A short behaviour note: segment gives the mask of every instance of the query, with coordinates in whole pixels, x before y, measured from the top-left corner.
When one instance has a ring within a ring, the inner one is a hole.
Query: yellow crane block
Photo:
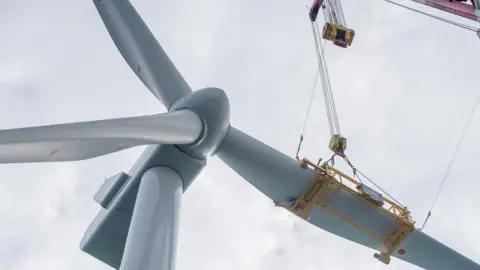
[[[346,150],[347,146],[347,142],[346,138],[340,135],[333,135],[329,143],[329,148],[335,153],[341,156],[344,156],[344,151]]]
[[[325,23],[324,27],[323,28],[322,35],[323,39],[331,41],[336,45],[345,48],[352,45],[353,39],[355,35],[355,31],[351,29],[349,29],[339,25],[335,25],[330,23]]]
[[[301,160],[297,158],[302,167],[310,167],[315,171],[315,175],[312,181],[305,188],[302,194],[295,201],[292,205],[275,204],[285,208],[303,219],[308,220],[310,216],[310,211],[313,206],[321,207],[332,214],[355,226],[359,229],[382,241],[384,245],[380,253],[374,254],[374,257],[385,264],[389,264],[391,255],[414,228],[415,223],[412,219],[408,209],[399,205],[388,198],[384,198],[381,194],[325,163],[321,165],[316,164],[305,158]],[[400,226],[396,232],[387,238],[382,237],[337,212],[327,206],[318,203],[328,186],[332,186],[335,188],[342,189],[358,196],[369,203],[373,204],[377,209],[391,216],[399,222]]]

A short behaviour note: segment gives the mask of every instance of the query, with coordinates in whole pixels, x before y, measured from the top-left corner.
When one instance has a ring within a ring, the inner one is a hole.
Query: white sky
[[[478,94],[478,63],[480,59],[480,43],[475,34],[399,8],[381,1],[360,1],[344,0],[343,5],[347,23],[357,31],[353,46],[345,51],[327,44],[326,53],[342,129],[349,140],[348,155],[359,168],[411,209],[415,220],[420,224],[429,208],[469,113]],[[192,87],[216,86],[224,89],[230,98],[232,123],[238,128],[290,155],[294,155],[316,68],[314,49],[305,6],[311,1],[279,0],[131,0]],[[138,80],[115,48],[91,1],[16,0],[0,1],[0,129],[158,113],[166,110]],[[419,269],[395,259],[387,268],[373,258],[373,251],[324,232],[273,206],[271,202],[214,157],[207,168],[185,194],[182,212],[177,269],[250,269],[380,269]],[[88,225],[99,209],[92,197],[104,178],[129,169],[143,149],[138,148],[87,161],[58,164],[34,164],[0,165],[0,269],[17,270],[111,269],[78,249],[79,242]],[[480,153],[480,115],[477,115],[425,232],[476,261],[480,261],[477,206],[479,202],[476,156]],[[320,90],[316,97],[302,153],[309,158],[327,157],[328,129]]]

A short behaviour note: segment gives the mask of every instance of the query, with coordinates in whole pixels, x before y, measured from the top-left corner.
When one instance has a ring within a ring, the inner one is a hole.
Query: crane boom
[[[444,11],[459,16],[476,21],[480,21],[480,5],[475,5],[478,0],[472,1],[472,4],[469,4],[454,0],[455,1],[443,0],[410,0],[412,1]]]
[[[471,4],[463,3],[461,2],[466,2],[468,0],[410,0],[412,1],[433,8],[465,18],[475,21],[480,22],[480,0],[471,0]],[[395,1],[389,0],[384,0],[387,2],[410,10],[433,18],[441,21],[475,32],[480,39],[480,28],[461,23],[428,13],[424,11],[411,7],[401,4]]]

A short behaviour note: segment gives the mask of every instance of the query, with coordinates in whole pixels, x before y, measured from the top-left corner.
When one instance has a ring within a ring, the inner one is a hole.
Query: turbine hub
[[[177,147],[186,153],[196,158],[204,158],[214,155],[227,133],[230,125],[230,109],[228,97],[222,89],[210,87],[198,90],[189,95],[180,98],[171,106],[170,111],[174,111],[186,109],[193,111],[200,117],[203,123],[203,128],[202,133],[197,141],[189,145],[178,145]]]

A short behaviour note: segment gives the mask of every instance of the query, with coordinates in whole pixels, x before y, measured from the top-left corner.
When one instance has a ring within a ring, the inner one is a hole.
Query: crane
[[[480,22],[480,0],[413,0],[409,0],[416,3],[445,12],[473,21]],[[476,33],[479,39],[480,37],[480,28],[464,24],[428,13],[412,7],[410,7],[392,0],[384,0],[387,2],[418,13],[450,24]]]
[[[451,249],[415,228],[415,223],[408,208],[396,200],[361,172],[350,162],[345,153],[347,142],[345,137],[341,134],[339,121],[326,62],[324,49],[320,37],[341,47],[346,47],[345,38],[348,31],[339,0],[314,0],[309,13],[318,65],[318,71],[321,81],[331,138],[329,147],[334,153],[331,159],[321,163],[321,159],[315,163],[306,158],[301,159],[299,155],[317,81],[315,81],[296,155],[296,159],[303,168],[309,169],[313,172],[312,179],[304,188],[303,192],[295,200],[284,202],[275,202],[276,206],[283,207],[303,219],[325,230],[378,251],[374,254],[374,258],[385,264],[389,264],[392,256],[427,269],[480,269],[479,265]],[[341,156],[351,167],[356,179],[334,168],[332,159],[336,156]],[[323,35],[320,34],[317,17],[321,7],[326,22],[323,30]],[[364,183],[359,175],[370,182],[383,192],[382,194]],[[336,29],[336,35],[329,36],[324,35],[328,28]],[[480,102],[480,98],[476,104],[467,125],[469,126],[473,113]],[[329,214],[335,216],[336,220],[327,219]],[[424,225],[432,213],[429,212]],[[448,175],[448,171],[440,186]],[[348,37],[353,38],[353,34]]]

